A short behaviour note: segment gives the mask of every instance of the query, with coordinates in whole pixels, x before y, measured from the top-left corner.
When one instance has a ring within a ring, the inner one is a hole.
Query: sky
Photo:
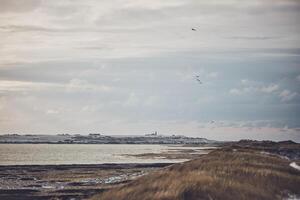
[[[261,140],[292,140],[300,142],[300,0],[211,0],[113,0],[0,0],[0,134],[59,134],[63,133],[76,134],[100,133],[110,135],[126,135],[147,134],[156,131],[160,134],[169,135],[174,134],[220,140],[254,139]],[[202,83],[198,83],[194,76],[198,76]]]

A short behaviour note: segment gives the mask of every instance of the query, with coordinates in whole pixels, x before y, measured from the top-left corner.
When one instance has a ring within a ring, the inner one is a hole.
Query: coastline
[[[176,163],[193,159],[198,157],[204,153],[209,153],[212,149],[207,148],[201,149],[201,146],[191,148],[185,147],[182,149],[176,149],[174,145],[170,150],[153,153],[138,153],[124,156],[133,158],[148,159],[154,160],[150,163],[141,162],[133,163],[129,162],[119,163],[80,164],[42,164],[0,165],[0,199],[8,199],[13,200],[26,199],[55,199],[60,200],[83,199],[90,198],[95,195],[112,188],[118,186],[128,183],[142,176],[149,175],[155,172],[171,166]],[[163,162],[160,160],[166,160]]]
[[[297,189],[300,182],[299,170],[294,167],[300,165],[299,158],[300,145],[291,141],[275,142],[261,141],[263,142],[245,140],[218,147],[189,149],[168,149],[168,151],[157,153],[133,154],[127,156],[139,157],[144,159],[158,157],[175,161],[171,163],[167,162],[139,163],[109,163],[97,164],[23,165],[0,165],[0,199],[13,200],[41,199],[70,200],[91,199],[96,200],[101,199],[152,199],[153,195],[157,195],[157,199],[165,199],[165,194],[171,199],[179,199],[196,199],[199,195],[205,199],[241,199],[241,194],[247,194],[244,199],[276,199],[285,199],[292,195],[298,197],[300,194]],[[185,158],[190,161],[178,163],[178,159]],[[227,190],[233,191],[228,196],[224,196]],[[133,198],[131,191],[136,191]]]
[[[12,165],[0,166],[0,199],[8,199],[12,200],[25,199],[78,199],[89,198],[106,190],[117,185],[121,185],[129,182],[137,178],[174,164],[172,163],[129,163],[115,164],[107,163],[105,164],[85,164],[63,165]]]
[[[298,168],[300,161],[298,156],[300,145],[291,141],[275,142],[261,141],[263,142],[251,141],[242,141],[230,144],[204,155],[183,163],[177,163],[136,179],[128,184],[117,186],[94,196],[89,200],[109,200],[116,199],[121,200],[136,199],[153,200],[151,199],[162,200],[170,199],[175,200],[197,200],[201,199],[206,200],[219,199],[226,200],[239,199],[250,200],[254,199],[273,200],[300,199],[299,184],[300,186],[300,172]]]
[[[175,163],[161,163],[157,162],[159,163],[113,163],[93,164],[61,164],[53,165],[55,164],[45,165],[0,165],[0,171],[7,168],[13,169],[18,168],[29,169],[38,168],[57,169],[62,170],[76,168],[80,168],[87,169],[91,168],[106,169],[123,169],[135,167],[146,167],[144,168],[153,167],[162,167],[170,165]]]

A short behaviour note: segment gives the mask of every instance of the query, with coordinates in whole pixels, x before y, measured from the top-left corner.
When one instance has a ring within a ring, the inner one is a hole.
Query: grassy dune
[[[291,161],[275,156],[263,154],[259,151],[239,149],[234,151],[232,148],[226,148],[217,150],[191,161],[179,164],[175,164],[162,170],[142,177],[125,185],[117,187],[93,197],[92,200],[111,200],[115,199],[122,200],[184,200],[209,199],[207,200],[217,199],[228,200],[239,199],[244,200],[263,199],[270,200],[283,199],[287,197],[291,194],[300,195],[300,172],[290,167],[289,165]]]

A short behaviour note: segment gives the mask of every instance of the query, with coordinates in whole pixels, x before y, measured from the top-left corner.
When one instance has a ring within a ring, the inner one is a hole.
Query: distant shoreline
[[[0,144],[157,144],[161,145],[168,144],[174,145],[187,144],[199,145],[212,144],[217,144],[222,142],[205,139],[207,138],[189,137],[180,135],[176,135],[166,136],[160,135],[128,136],[111,136],[98,134],[82,135],[77,134],[75,135],[61,134],[63,135],[24,135],[13,134],[9,135],[0,135]]]
[[[155,167],[153,168],[160,167],[165,167],[173,164],[175,163],[157,163],[153,162],[155,163],[113,163],[93,164],[58,164],[56,165],[52,164],[48,164],[42,165],[44,164],[39,165],[33,164],[35,165],[28,164],[30,165],[0,165],[0,171],[5,169],[7,168],[12,169],[16,169],[20,168],[25,169],[27,168],[33,170],[31,169],[38,168],[46,168],[50,170],[57,170],[74,169],[72,168],[80,169],[78,168],[87,169],[91,168],[108,169],[118,169],[137,168],[148,168]]]

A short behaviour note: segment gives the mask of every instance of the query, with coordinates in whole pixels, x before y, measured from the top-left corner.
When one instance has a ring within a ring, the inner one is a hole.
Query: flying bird
[[[199,84],[203,84],[201,80],[197,78],[196,80],[197,80]]]
[[[193,31],[198,31],[194,28],[190,29]]]
[[[201,80],[198,78],[201,76],[197,75],[195,76],[197,81],[198,81],[199,84],[203,84]]]

